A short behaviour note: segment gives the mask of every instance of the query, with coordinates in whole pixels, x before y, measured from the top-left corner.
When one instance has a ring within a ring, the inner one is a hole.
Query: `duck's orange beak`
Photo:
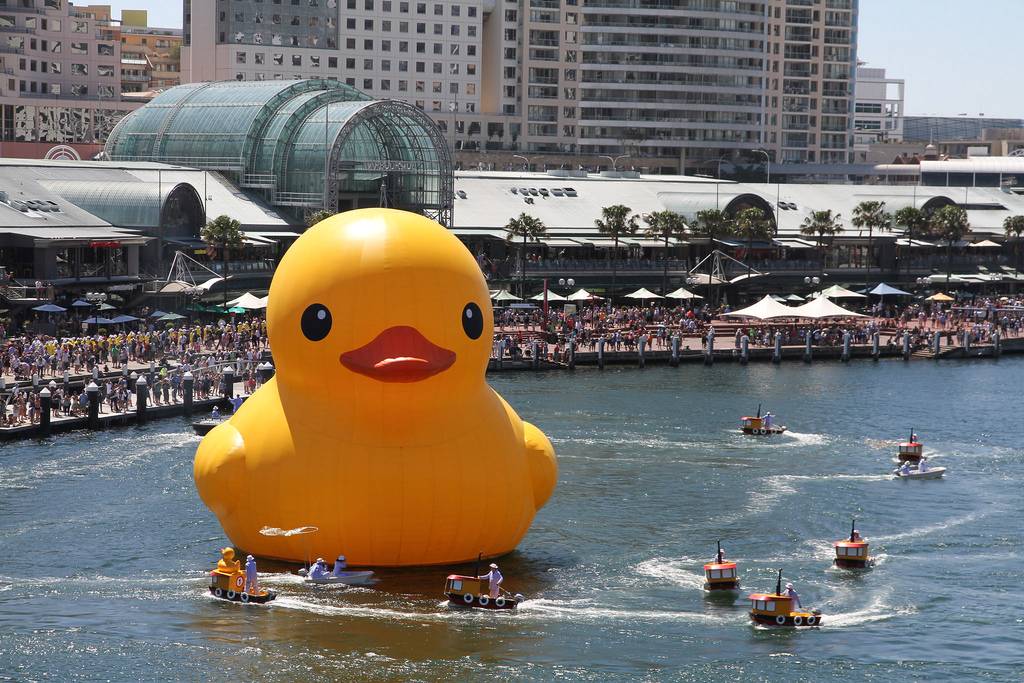
[[[385,330],[369,343],[357,349],[343,353],[340,357],[340,362],[351,371],[385,382],[417,382],[444,371],[455,362],[456,353],[433,344],[414,328],[409,326],[395,326]]]

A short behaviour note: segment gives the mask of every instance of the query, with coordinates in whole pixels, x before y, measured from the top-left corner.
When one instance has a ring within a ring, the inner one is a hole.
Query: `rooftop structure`
[[[269,203],[299,218],[303,214],[323,208],[335,212],[365,206],[384,205],[422,213],[449,225],[452,200],[451,178],[452,168],[448,147],[436,126],[421,110],[401,102],[375,100],[353,88],[332,80],[311,79],[298,81],[226,82],[189,84],[170,89],[122,121],[110,135],[105,150],[114,161],[157,161],[222,172],[240,187],[263,195]]]
[[[868,150],[872,144],[884,142],[899,142],[903,141],[904,101],[905,80],[887,77],[885,68],[874,68],[858,65],[855,94],[854,115],[854,147],[856,160],[862,161],[866,159]]]
[[[982,140],[984,131],[998,129],[1024,129],[1024,119],[974,117],[906,116],[904,120],[904,141],[912,141],[931,142],[961,140]]]

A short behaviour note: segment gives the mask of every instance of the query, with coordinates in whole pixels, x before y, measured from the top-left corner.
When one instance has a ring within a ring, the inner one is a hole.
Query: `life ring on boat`
[[[222,597],[223,595],[223,591],[222,589],[218,587],[213,592],[216,597]]]
[[[464,594],[463,599],[466,604],[470,604],[474,601],[474,597],[471,593],[468,593]]]
[[[803,618],[800,616],[795,616],[793,620],[794,625],[797,626],[801,626],[803,623]]]
[[[237,576],[234,582],[236,587],[240,590],[244,587],[244,578],[240,575],[238,576]]]
[[[488,605],[490,601],[489,596],[485,595],[481,595],[479,598],[479,604],[482,606],[486,606]]]
[[[248,593],[243,591],[240,595],[240,599],[242,603],[248,603],[250,598],[249,594]]]
[[[495,607],[499,608],[503,608],[505,605],[505,599],[503,596],[499,596],[499,597],[495,599]]]
[[[228,600],[234,600],[236,596],[236,592],[232,590],[228,590],[226,596]]]
[[[806,621],[809,626],[815,625],[817,618],[814,616],[808,616]]]
[[[767,434],[767,430],[763,428],[758,429],[758,435],[763,435]]]
[[[786,623],[786,619],[784,616],[780,615],[778,616],[777,616],[775,620],[778,625],[783,625]]]

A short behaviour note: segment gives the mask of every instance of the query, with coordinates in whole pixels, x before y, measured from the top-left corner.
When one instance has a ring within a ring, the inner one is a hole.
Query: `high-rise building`
[[[754,150],[766,150],[775,161],[846,161],[852,148],[851,126],[858,0],[429,0],[318,0],[263,2],[258,0],[184,1],[183,81],[336,78],[375,97],[401,99],[427,111],[446,132],[462,167],[637,167],[654,172],[709,171],[720,159],[759,158]]]
[[[905,80],[887,77],[885,68],[858,66],[857,71],[853,124],[854,134],[854,148],[858,162],[862,159],[872,144],[891,142],[898,143],[903,141],[904,117],[904,102]]]
[[[110,7],[105,5],[77,6],[63,0],[0,0],[0,156],[40,158],[88,158],[102,150],[104,141],[116,123],[139,104],[121,98],[121,48],[119,23],[111,18]]]
[[[122,92],[151,93],[180,84],[180,56],[182,33],[181,29],[149,27],[147,10],[122,10],[120,27]]]

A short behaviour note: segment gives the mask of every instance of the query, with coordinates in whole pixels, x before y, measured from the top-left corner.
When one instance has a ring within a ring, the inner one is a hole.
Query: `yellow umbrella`
[[[936,301],[941,302],[949,302],[954,301],[954,298],[947,295],[941,292],[940,292],[928,297],[924,300]]]

